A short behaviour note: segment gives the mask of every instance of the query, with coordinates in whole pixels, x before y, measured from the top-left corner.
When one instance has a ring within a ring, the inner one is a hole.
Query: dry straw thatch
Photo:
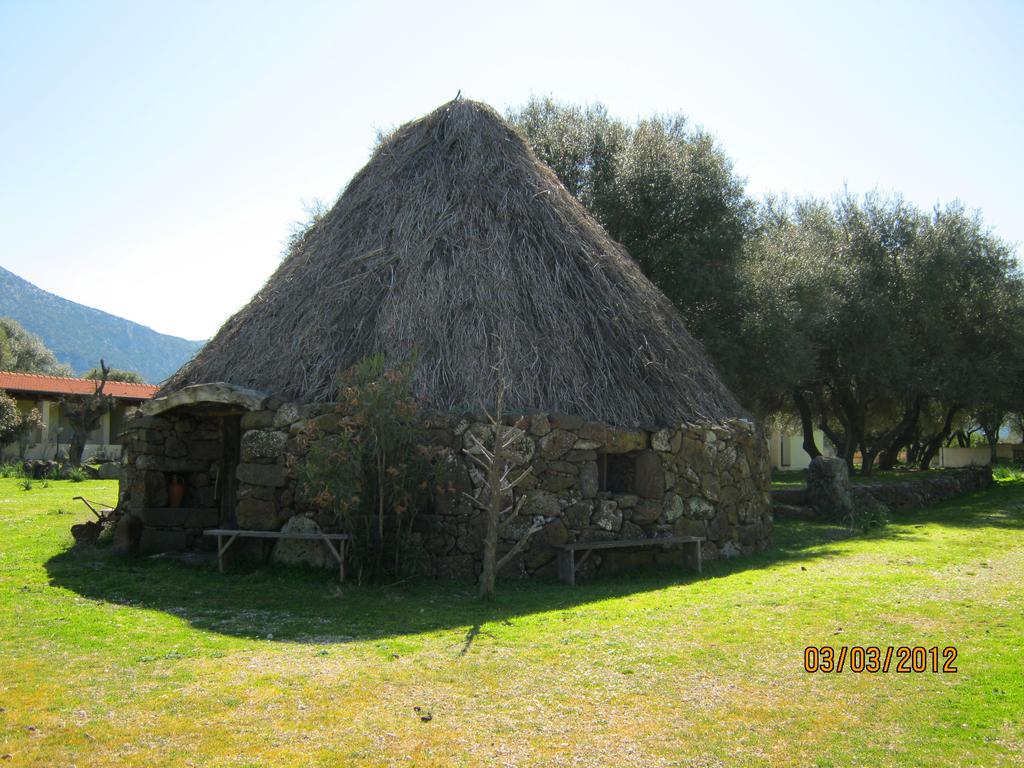
[[[566,412],[613,425],[627,426],[719,421],[745,415],[672,305],[496,112],[481,103],[458,99],[399,129],[384,141],[327,214],[302,237],[260,292],[187,364],[165,384],[164,393],[195,383],[224,381],[305,402],[333,400],[339,372],[371,353],[383,352],[395,363],[417,351],[414,391],[437,411],[477,410],[494,399],[496,363],[501,359],[509,410]]]

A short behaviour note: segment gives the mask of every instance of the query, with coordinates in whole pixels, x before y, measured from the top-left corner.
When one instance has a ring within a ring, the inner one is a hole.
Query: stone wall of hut
[[[509,418],[515,462],[532,472],[516,491],[527,496],[517,517],[504,533],[499,549],[507,551],[534,521],[543,525],[524,552],[505,569],[504,576],[554,576],[554,545],[574,540],[631,539],[675,535],[703,536],[704,559],[752,554],[771,545],[772,523],[769,499],[770,473],[766,442],[749,422],[737,421],[711,426],[684,425],[673,429],[616,429],[571,416],[539,414]],[[198,546],[201,528],[217,524],[276,531],[296,517],[309,518],[325,530],[332,530],[332,520],[317,510],[297,475],[311,442],[338,431],[343,417],[331,406],[285,404],[241,415],[237,428],[240,447],[232,485],[218,474],[224,448],[215,441],[225,434],[223,422],[182,409],[130,421],[122,482],[122,506],[138,515],[146,526],[143,548]],[[463,417],[432,417],[427,424],[448,478],[443,490],[435,493],[431,508],[418,512],[415,533],[427,574],[470,579],[478,573],[484,521],[465,494],[483,499],[485,477],[466,453],[475,449],[474,435],[487,445],[491,428],[485,422]],[[587,561],[588,570],[609,570],[653,559],[672,559],[681,554],[649,549],[596,554]],[[163,506],[169,475],[185,472],[188,489],[180,516]],[[234,502],[224,507],[217,495],[231,492]]]

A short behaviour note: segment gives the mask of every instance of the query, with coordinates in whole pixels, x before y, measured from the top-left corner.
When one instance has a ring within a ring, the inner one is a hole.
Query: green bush
[[[79,483],[84,481],[88,478],[85,470],[80,467],[73,467],[68,474],[68,479],[72,482]]]
[[[411,396],[412,362],[387,370],[382,354],[363,359],[341,377],[339,413],[343,416],[339,434],[320,435],[308,430],[304,437],[310,446],[305,459],[298,467],[305,491],[318,509],[351,536],[349,551],[358,578],[378,579],[408,576],[417,570],[419,548],[411,546],[416,512],[427,503],[436,473],[431,451],[424,446],[429,436],[423,425],[420,405]]]
[[[19,463],[14,462],[10,463],[0,464],[0,478],[19,478],[24,476],[24,471],[22,465]]]
[[[890,511],[888,506],[869,495],[855,499],[855,511],[849,518],[848,523],[851,530],[859,530],[867,533],[870,529],[885,527],[890,521]]]
[[[28,491],[33,488],[33,479],[26,477],[20,481],[19,485],[23,490]]]
[[[1001,482],[1018,482],[1024,480],[1024,469],[1017,465],[1006,463],[999,463],[992,467],[992,475],[995,480]]]

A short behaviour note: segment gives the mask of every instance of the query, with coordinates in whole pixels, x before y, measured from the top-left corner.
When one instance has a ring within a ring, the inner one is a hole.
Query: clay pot
[[[168,506],[172,508],[178,508],[181,504],[186,490],[185,485],[181,477],[175,474],[171,478],[167,486]]]

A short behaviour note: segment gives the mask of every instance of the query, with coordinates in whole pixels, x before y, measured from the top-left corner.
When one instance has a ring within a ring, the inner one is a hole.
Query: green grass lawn
[[[468,584],[424,581],[387,588],[338,587],[329,573],[268,569],[227,574],[166,558],[119,558],[105,550],[71,550],[70,524],[87,518],[71,496],[115,500],[116,482],[54,483],[25,492],[13,478],[0,481],[0,754],[10,766],[890,766],[1024,766],[1024,482],[1016,481],[920,512],[899,514],[886,530],[863,538],[847,538],[840,528],[792,521],[776,526],[778,549],[763,556],[709,566],[701,577],[662,572],[584,582],[574,589],[553,583],[502,583],[496,600],[481,604]],[[958,674],[808,674],[802,670],[804,646],[956,646]]]

